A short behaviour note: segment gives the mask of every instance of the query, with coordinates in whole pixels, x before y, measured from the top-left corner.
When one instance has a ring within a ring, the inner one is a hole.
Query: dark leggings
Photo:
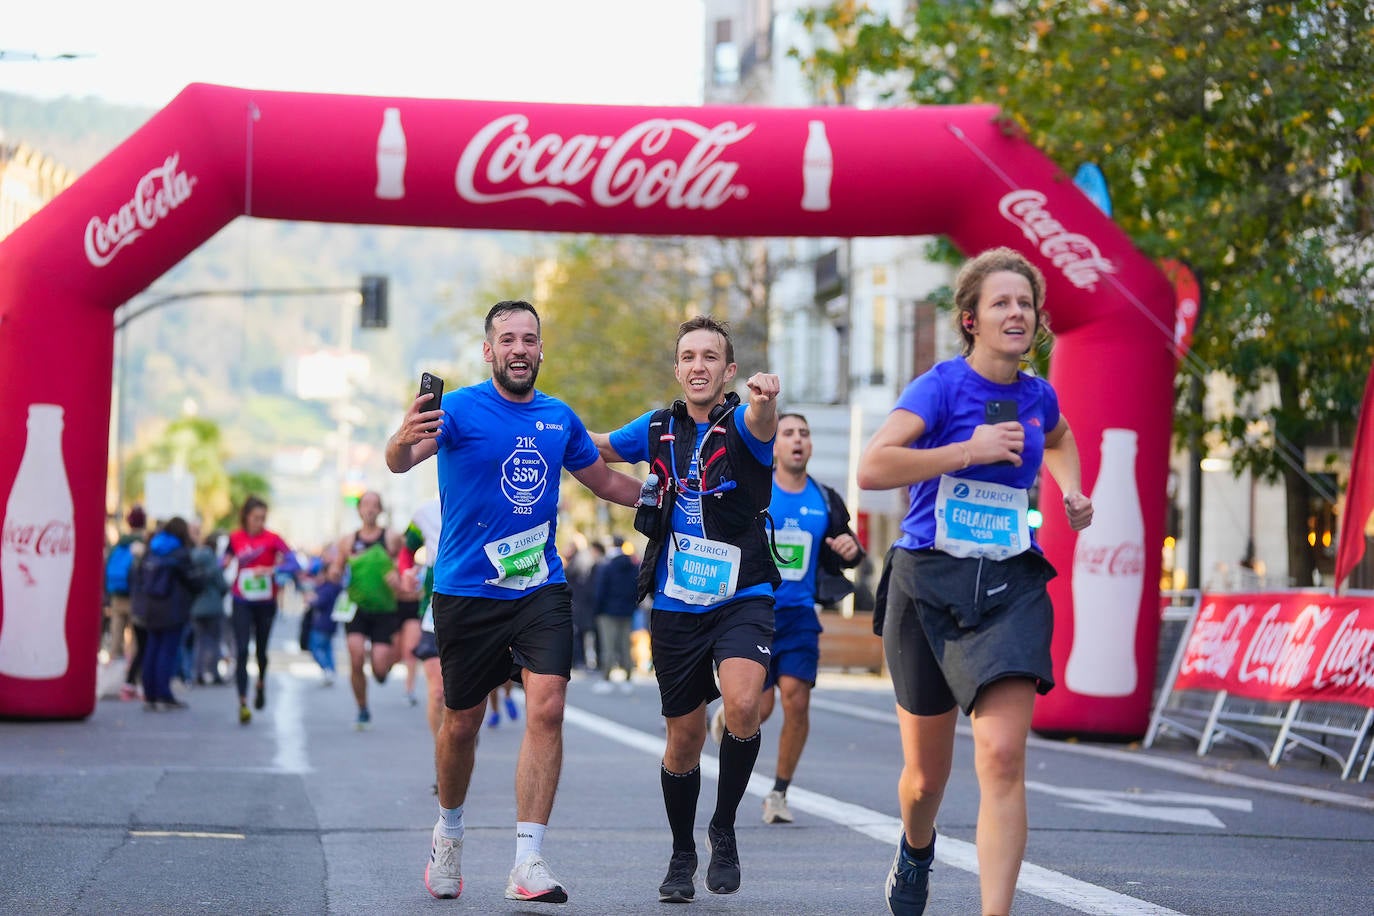
[[[133,686],[141,683],[144,657],[148,635],[147,629],[140,624],[134,623],[133,627],[135,638],[135,650],[133,656],[129,660],[126,672],[126,684]]]
[[[248,692],[248,646],[250,631],[255,644],[260,681],[265,681],[268,661],[268,646],[270,630],[277,610],[275,601],[248,602],[235,598],[233,602],[232,621],[236,653],[235,682],[240,698],[246,697]]]

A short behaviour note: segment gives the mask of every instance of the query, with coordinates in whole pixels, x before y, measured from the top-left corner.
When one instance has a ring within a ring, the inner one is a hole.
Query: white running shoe
[[[426,867],[424,879],[426,887],[433,897],[444,899],[455,899],[460,896],[463,886],[463,880],[461,874],[461,856],[463,840],[441,836],[440,824],[436,823],[432,835],[432,848],[430,860]]]
[[[765,824],[784,823],[792,823],[794,819],[787,802],[785,794],[775,790],[768,793],[764,798],[762,819]]]
[[[713,715],[710,722],[709,731],[712,738],[717,745],[722,742],[726,728],[725,717],[724,703],[722,702]]]
[[[565,903],[568,898],[566,890],[551,873],[545,861],[538,854],[532,853],[512,868],[505,896],[509,899],[549,903]]]

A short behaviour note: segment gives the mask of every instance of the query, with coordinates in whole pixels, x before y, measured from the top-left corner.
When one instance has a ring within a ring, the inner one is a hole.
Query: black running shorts
[[[573,644],[570,588],[564,583],[554,583],[509,599],[449,596],[436,592],[433,596],[434,623],[443,679],[445,703],[448,708],[462,711],[484,703],[490,691],[519,675],[520,670],[570,678]]]
[[[375,645],[390,645],[401,624],[401,617],[396,612],[376,613],[365,612],[360,609],[355,614],[352,620],[345,622],[345,633],[350,634],[361,634]]]
[[[773,629],[773,600],[771,596],[741,599],[702,613],[653,610],[650,619],[651,653],[660,692],[662,715],[667,718],[683,716],[720,696],[713,668],[726,658],[748,658],[767,668],[770,660]]]

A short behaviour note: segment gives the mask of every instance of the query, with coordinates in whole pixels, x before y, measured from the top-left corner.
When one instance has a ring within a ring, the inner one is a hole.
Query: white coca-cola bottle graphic
[[[0,527],[0,574],[3,578],[4,619],[0,624],[0,674],[18,678],[51,679],[66,673],[69,659],[66,637],[66,617],[74,560],[73,501],[66,473],[62,448],[63,408],[50,404],[30,404],[28,415],[26,445]]]
[[[401,124],[399,108],[385,108],[377,146],[377,182],[375,192],[376,198],[392,200],[401,199],[405,196],[404,177],[407,151],[405,135]]]
[[[1091,497],[1094,511],[1092,525],[1078,534],[1072,571],[1073,619],[1073,640],[1065,672],[1065,685],[1075,693],[1106,698],[1133,694],[1139,681],[1135,653],[1136,632],[1144,583],[1144,526],[1135,474],[1137,435],[1133,430],[1110,428],[1103,431],[1099,472]]]
[[[816,212],[829,211],[831,204],[830,189],[833,172],[833,158],[824,123],[818,120],[810,120],[808,127],[808,137],[804,147],[802,168],[804,185],[801,206],[803,210]]]

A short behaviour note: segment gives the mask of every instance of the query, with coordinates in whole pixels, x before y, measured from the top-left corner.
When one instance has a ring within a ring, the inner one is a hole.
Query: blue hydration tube
[[[689,487],[681,480],[676,469],[676,453],[670,448],[669,469],[677,491],[690,497],[699,498],[724,492],[737,487],[737,482],[733,480],[724,480],[715,487],[705,490],[696,490]],[[674,428],[674,420],[670,413],[668,424],[668,435],[674,437],[671,441],[675,441]],[[700,466],[700,455],[698,451],[698,473],[704,473],[704,468]]]

